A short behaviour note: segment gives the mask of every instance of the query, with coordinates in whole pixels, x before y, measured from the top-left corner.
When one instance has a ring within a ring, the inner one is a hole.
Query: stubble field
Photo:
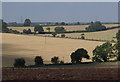
[[[6,66],[13,66],[14,60],[16,58],[25,58],[26,62],[26,65],[29,65],[34,64],[34,60],[35,56],[42,56],[44,60],[45,63],[50,63],[50,59],[54,56],[59,56],[60,60],[63,60],[65,62],[70,62],[70,54],[75,51],[75,50],[79,48],[83,48],[87,49],[88,52],[91,57],[92,57],[92,50],[98,45],[102,44],[104,42],[92,41],[80,40],[72,39],[58,38],[44,37],[25,35],[9,34],[6,33],[2,34],[3,38],[2,39],[2,43],[1,43],[3,47],[3,64],[4,68]],[[90,61],[92,60],[87,60],[83,59],[83,61]]]

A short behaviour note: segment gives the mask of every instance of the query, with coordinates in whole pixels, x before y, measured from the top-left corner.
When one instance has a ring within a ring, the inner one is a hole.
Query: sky
[[[118,3],[116,2],[3,2],[2,5],[2,18],[7,22],[22,22],[27,18],[28,18],[33,22],[66,22],[87,22],[94,21],[111,22],[118,22]]]

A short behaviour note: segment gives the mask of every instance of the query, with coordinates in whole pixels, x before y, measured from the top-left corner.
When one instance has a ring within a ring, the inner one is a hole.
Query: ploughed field
[[[13,66],[14,60],[16,58],[24,58],[26,61],[26,65],[32,65],[34,64],[34,60],[35,56],[42,56],[44,60],[44,63],[51,63],[50,61],[53,56],[57,56],[66,63],[71,61],[70,56],[70,54],[79,48],[83,48],[87,49],[88,53],[90,56],[91,58],[92,56],[92,52],[94,48],[98,45],[100,45],[104,42],[92,41],[90,41],[74,39],[59,38],[45,37],[36,36],[30,35],[11,34],[7,33],[3,33],[2,36],[2,43],[1,43],[3,47],[2,54],[3,58],[2,63],[3,63],[3,67],[9,66]],[[82,62],[92,61],[91,60],[91,59],[89,60],[83,59]]]
[[[117,65],[116,67],[83,67],[79,68],[81,67],[67,68],[3,68],[2,77],[3,80],[119,80],[120,74],[119,70],[120,70],[120,66],[118,69]]]

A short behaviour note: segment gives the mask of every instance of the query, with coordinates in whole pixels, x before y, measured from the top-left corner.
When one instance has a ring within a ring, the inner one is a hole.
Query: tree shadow
[[[24,56],[25,57],[20,56],[24,54],[18,55],[15,53],[18,52],[18,53],[23,51],[27,52],[28,51],[32,51],[32,52],[36,50],[31,49],[19,48],[19,45],[9,44],[0,44],[1,47],[2,45],[2,66],[4,67],[8,66],[6,67],[11,66],[9,67],[13,66],[14,62],[15,59],[18,58],[24,58],[26,62],[27,65],[35,63],[34,62],[34,58],[32,59],[28,57],[26,57]],[[8,52],[9,52],[9,53],[8,54]]]

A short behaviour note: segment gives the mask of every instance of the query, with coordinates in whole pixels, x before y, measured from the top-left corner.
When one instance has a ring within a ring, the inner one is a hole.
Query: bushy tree
[[[66,23],[65,22],[61,22],[61,25],[66,25]]]
[[[25,19],[24,24],[24,26],[30,26],[31,22],[31,20],[29,19]]]
[[[89,57],[87,50],[83,49],[85,48],[81,48],[79,49],[78,49],[70,55],[71,58],[71,62],[74,63],[80,63],[82,59],[83,58],[90,59],[90,55]]]
[[[107,42],[101,45],[96,47],[93,51],[93,56],[95,56],[91,59],[95,62],[100,62],[104,61],[105,62],[109,61],[109,59],[115,57],[117,55],[114,54],[114,50],[112,44],[109,42]]]
[[[24,67],[25,65],[25,60],[22,58],[19,58],[15,59],[14,63],[14,67]]]
[[[96,31],[105,30],[107,28],[103,25],[102,25],[100,21],[95,21],[97,22],[91,22],[89,26],[87,27],[86,28],[87,31]]]
[[[55,32],[59,33],[60,32],[65,32],[66,31],[64,27],[55,27],[54,31],[55,29]]]
[[[85,36],[84,35],[86,34],[82,33],[81,35],[81,39],[85,39]]]
[[[65,36],[65,34],[61,34],[61,37],[64,38]]]
[[[23,31],[23,33],[28,34],[32,34],[31,29],[26,30],[25,28]]]
[[[55,57],[51,58],[51,62],[54,64],[59,64],[60,60],[59,62],[59,57],[53,56]]]
[[[41,33],[45,32],[44,31],[43,27],[40,25],[36,25],[34,28],[34,32],[37,33],[35,32]]]
[[[2,32],[4,33],[8,33],[9,31],[10,30],[6,27],[8,26],[7,23],[2,20],[0,20],[0,22],[2,25],[1,24],[2,28]]]
[[[34,60],[36,66],[44,65],[43,64],[43,60],[41,56],[36,56]]]
[[[58,33],[52,33],[52,35],[54,38],[57,34]]]
[[[117,41],[116,49],[118,50],[118,55],[117,60],[120,61],[120,29],[116,35]]]
[[[46,28],[46,31],[47,29],[49,33],[50,31],[50,27]]]

